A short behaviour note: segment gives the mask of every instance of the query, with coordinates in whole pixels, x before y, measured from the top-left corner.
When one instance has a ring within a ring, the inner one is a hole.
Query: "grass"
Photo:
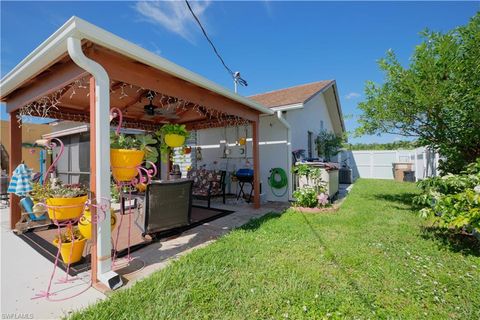
[[[196,250],[128,289],[117,292],[106,300],[72,315],[72,319],[307,319],[341,318],[480,319],[480,251],[478,243],[429,228],[409,205],[411,198],[417,191],[414,184],[375,180],[359,180],[338,212],[333,213],[303,214],[290,210],[283,214],[271,213],[236,230],[205,248]]]

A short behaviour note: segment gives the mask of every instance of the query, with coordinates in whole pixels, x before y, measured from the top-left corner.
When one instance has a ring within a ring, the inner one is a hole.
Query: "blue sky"
[[[392,48],[405,66],[415,46],[420,42],[419,32],[426,28],[437,31],[445,31],[466,23],[480,8],[479,2],[280,2],[270,1],[248,2],[214,2],[191,3],[220,52],[231,69],[240,71],[250,86],[240,89],[241,94],[248,95],[325,79],[337,79],[342,107],[345,115],[354,115],[359,113],[356,106],[363,98],[364,81],[371,80],[381,83],[384,76],[379,72],[376,61]],[[183,2],[7,2],[1,1],[1,75],[3,76],[70,17],[76,15],[229,88],[233,87],[231,79],[213,53],[189,14]],[[350,142],[384,142],[399,139],[392,136],[350,138]],[[346,118],[347,131],[356,128],[355,116]],[[1,117],[5,120],[6,114],[2,105]]]

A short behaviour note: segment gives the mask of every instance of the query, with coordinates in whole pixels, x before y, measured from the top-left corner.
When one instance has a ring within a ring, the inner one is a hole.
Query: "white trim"
[[[280,111],[287,111],[292,110],[303,109],[304,107],[304,103],[295,103],[297,104],[292,104],[288,105],[278,106],[270,108],[271,110],[275,112]]]
[[[90,128],[89,124],[84,124],[86,125],[83,125],[66,129],[57,131],[55,132],[49,133],[42,135],[42,138],[45,139],[57,138],[59,137],[71,135],[79,133],[88,132]]]
[[[275,114],[272,110],[254,101],[239,95],[201,76],[182,67],[156,55],[151,52],[77,17],[73,16],[61,27],[1,79],[0,87],[0,91],[2,99],[20,86],[29,79],[37,75],[56,61],[67,52],[67,38],[73,36],[79,39],[88,40],[138,61],[148,65],[203,88],[207,89],[230,99],[248,106],[253,109],[265,114]]]

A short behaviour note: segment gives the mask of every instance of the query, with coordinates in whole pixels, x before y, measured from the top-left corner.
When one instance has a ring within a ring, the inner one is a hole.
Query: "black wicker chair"
[[[144,235],[152,235],[161,231],[169,230],[186,226],[190,224],[192,204],[192,181],[184,179],[169,181],[153,181],[147,185],[145,201]]]

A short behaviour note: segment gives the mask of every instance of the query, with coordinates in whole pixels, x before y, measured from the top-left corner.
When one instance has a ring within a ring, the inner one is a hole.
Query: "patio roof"
[[[143,106],[149,103],[148,95],[153,93],[157,99],[152,102],[155,106],[170,109],[181,109],[182,114],[175,113],[181,119],[167,121],[189,124],[203,120],[205,126],[213,126],[207,120],[218,117],[220,113],[236,116],[250,121],[250,113],[273,114],[271,110],[254,101],[239,95],[201,76],[175,64],[113,34],[77,17],[73,17],[23,60],[0,81],[1,100],[7,102],[7,111],[12,112],[49,94],[60,94],[59,103],[64,115],[69,113],[79,115],[88,112],[88,84],[78,87],[78,82],[88,78],[88,73],[74,64],[68,55],[67,44],[68,37],[74,36],[82,39],[82,47],[87,57],[100,63],[106,69],[111,81],[111,105],[128,111],[126,117],[133,119],[135,123],[161,123],[168,119],[160,116],[154,117],[144,116]],[[154,75],[155,83],[146,79],[145,74]],[[63,118],[58,114],[51,114],[51,118]],[[213,114],[206,108],[212,108],[216,110]],[[190,90],[184,90],[186,85]],[[71,92],[77,93],[74,97]]]

